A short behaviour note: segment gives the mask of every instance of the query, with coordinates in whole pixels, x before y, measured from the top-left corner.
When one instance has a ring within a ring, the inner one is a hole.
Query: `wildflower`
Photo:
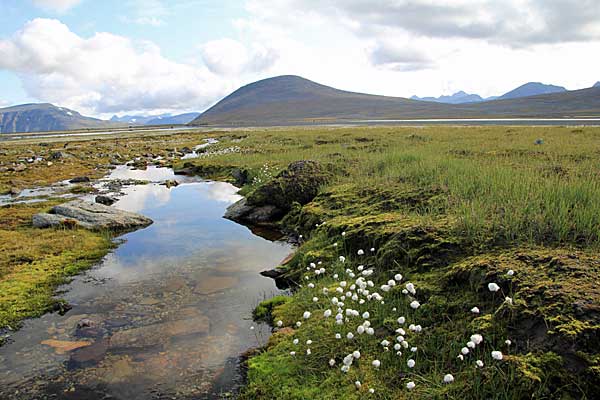
[[[410,390],[414,389],[416,385],[415,384],[413,381],[411,381],[406,384],[407,389]]]
[[[361,249],[359,249],[357,253],[359,256],[364,255],[364,251]]]
[[[359,359],[361,357],[361,353],[357,350],[352,353],[352,357],[355,359]]]
[[[375,391],[375,389],[373,388],[371,388],[368,390],[370,394],[373,394]]]
[[[476,366],[479,368],[481,368],[485,365],[484,364],[481,360],[477,360],[476,362]]]
[[[510,304],[508,305],[513,305],[513,299],[510,297],[505,297],[505,303]]]
[[[310,348],[306,350],[306,355],[311,355],[311,349]]]
[[[473,341],[469,341],[468,343],[467,341],[467,347],[471,349],[473,349],[477,346],[476,345]]]
[[[494,358],[496,360],[502,360],[503,358],[503,354],[499,351],[492,351],[491,356],[492,354],[492,358]]]
[[[336,242],[332,245],[335,247],[339,246],[338,245],[338,243]]]
[[[299,321],[297,321],[296,324],[296,325],[298,328],[303,324]]]
[[[311,341],[310,339],[306,341],[306,343],[307,345],[311,345],[312,343],[312,339]]]
[[[394,279],[398,282],[400,282],[402,279],[402,275],[400,274],[396,274],[394,277]]]
[[[417,353],[418,348],[416,347],[411,347],[411,352],[415,353],[416,351]]]
[[[491,292],[496,292],[501,289],[500,288],[497,284],[492,282],[488,284],[488,290]]]
[[[332,367],[335,365],[336,361],[334,359],[330,359],[329,361],[329,365]]]
[[[352,364],[353,360],[354,359],[352,354],[348,354],[348,355],[344,357],[343,362],[344,365],[349,366]]]
[[[346,336],[348,338],[346,339],[352,340],[354,337],[353,333],[349,332],[348,332]]]
[[[346,232],[345,231],[341,233],[341,236],[344,236],[342,237],[346,236]]]
[[[278,328],[279,327],[282,327],[283,323],[281,320],[278,320],[276,324]]]
[[[475,334],[470,337],[471,338],[469,339],[477,345],[479,345],[483,340],[483,339],[482,335],[479,334]]]
[[[365,312],[362,314],[362,318],[364,319],[368,319],[370,316],[369,312]]]
[[[446,374],[444,377],[443,382],[447,384],[452,383],[454,381],[454,377],[450,374]]]
[[[508,271],[507,274],[508,276],[512,276],[514,275],[514,271],[512,269]]]
[[[507,339],[506,341],[505,339],[505,343],[508,347],[509,346],[512,344],[511,340]]]
[[[401,345],[398,343],[397,342],[394,346],[394,350],[398,351],[401,350]]]
[[[325,287],[322,289],[322,293],[325,295],[327,295],[329,293],[329,289]]]
[[[375,252],[375,248],[371,248],[370,250],[371,252]]]
[[[374,360],[372,363],[372,366],[376,368],[379,368],[381,364],[382,363],[378,360]]]
[[[385,347],[389,346],[390,342],[387,340],[383,340],[380,344]]]
[[[395,332],[399,333],[401,335],[405,335],[406,333],[406,331],[402,328],[398,328]]]
[[[347,282],[345,281],[341,281],[340,283],[340,287],[345,287],[347,286]]]
[[[347,373],[349,370],[349,366],[344,365],[344,366],[341,367],[341,371],[345,373]]]
[[[414,286],[415,285],[410,282],[408,282],[405,286],[407,291],[414,295],[416,294],[416,290]]]
[[[358,389],[360,389],[362,386],[361,382],[359,381],[355,381],[355,387]]]
[[[359,272],[362,271],[363,271],[364,267],[364,265],[359,265],[357,268]]]
[[[477,307],[473,307],[470,311],[475,314],[479,314],[480,312],[479,308]]]
[[[409,359],[407,362],[407,366],[410,368],[414,368],[414,367],[416,364],[415,360],[413,359]]]
[[[366,332],[367,334],[372,336],[375,333],[373,328],[369,327],[370,328],[366,328]]]
[[[387,292],[392,288],[388,285],[382,285],[381,288],[382,291]]]
[[[334,274],[333,277],[333,278],[337,280],[339,276],[338,274]]]
[[[420,307],[420,303],[417,301],[415,300],[410,303],[410,307],[414,309],[418,309]]]
[[[309,319],[311,317],[311,313],[309,311],[305,311],[303,315],[304,320],[305,319]]]
[[[464,360],[464,356],[461,354],[460,354],[456,357],[460,360],[463,361]]]
[[[405,289],[403,289],[402,291],[402,295],[403,294],[407,295],[408,293],[409,292]]]
[[[295,356],[296,354],[296,352],[295,351],[291,351],[290,354],[291,356]]]
[[[394,280],[390,280],[387,282],[388,286],[392,287],[396,285],[396,281]]]
[[[361,325],[360,324],[357,328],[357,333],[359,334],[363,334],[365,331],[365,327]]]
[[[312,300],[313,302],[317,302],[320,300],[316,297],[313,297]]]
[[[315,267],[316,269],[316,264],[312,262],[310,263],[310,267],[314,269]]]
[[[405,317],[402,316],[397,319],[398,324],[402,325],[403,324],[404,324],[406,320]]]
[[[467,347],[463,347],[461,350],[461,352],[463,355],[467,355],[470,352],[468,348]]]
[[[299,343],[299,339],[294,339],[293,342],[294,345],[297,345]]]
[[[312,283],[309,283],[307,286],[312,289],[313,288],[316,286]]]
[[[341,340],[341,334],[337,333],[335,334],[335,338],[339,340],[340,338]]]
[[[339,256],[339,261],[343,263],[345,262],[346,258],[343,256]]]

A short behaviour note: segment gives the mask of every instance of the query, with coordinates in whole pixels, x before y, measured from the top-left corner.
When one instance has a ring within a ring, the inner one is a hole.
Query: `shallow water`
[[[235,389],[241,380],[237,365],[240,353],[267,340],[270,328],[251,322],[251,309],[264,297],[277,293],[274,281],[259,275],[259,271],[273,267],[291,251],[289,244],[269,241],[254,235],[246,228],[222,218],[225,208],[239,198],[234,187],[226,183],[199,181],[183,178],[179,186],[170,189],[157,183],[125,187],[116,207],[142,213],[156,221],[150,227],[123,236],[124,242],[95,268],[75,278],[62,295],[74,307],[66,315],[50,314],[26,322],[24,328],[12,336],[12,342],[0,348],[0,398],[15,399],[45,398],[66,399],[100,399],[219,398],[219,393]],[[122,168],[112,172],[112,177],[149,180],[172,179],[170,169],[126,170]]]

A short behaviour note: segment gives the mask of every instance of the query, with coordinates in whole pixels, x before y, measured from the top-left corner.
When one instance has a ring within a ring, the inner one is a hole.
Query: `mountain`
[[[89,128],[101,128],[115,125],[110,122],[83,116],[77,112],[69,109],[52,105],[47,103],[41,104],[25,104],[4,108],[0,108],[0,133],[31,132],[59,131]]]
[[[196,118],[200,116],[200,113],[194,112],[192,113],[188,113],[171,116],[160,116],[150,120],[145,123],[145,125],[182,125],[187,124]]]
[[[165,114],[150,116],[137,116],[127,115],[120,117],[114,115],[110,121],[126,123],[132,125],[174,125],[187,124],[200,115],[200,113],[188,113],[177,115]]]
[[[252,83],[238,89],[220,101],[193,121],[190,125],[206,125],[249,126],[309,124],[333,122],[341,123],[351,120],[388,119],[452,118],[483,118],[522,117],[526,118],[600,115],[600,88],[593,88],[510,99],[500,99],[475,103],[449,104],[349,92],[322,85],[297,76],[279,76]]]
[[[532,96],[545,94],[566,92],[568,90],[563,87],[552,85],[548,85],[537,82],[529,82],[515,89],[510,91],[499,97],[499,99],[509,99]]]
[[[593,87],[600,87],[600,81],[599,81],[595,83]]]
[[[418,96],[413,96],[409,99],[413,100],[428,101],[444,103],[453,104],[458,104],[475,102],[479,102],[484,100],[482,97],[476,94],[469,94],[463,91],[459,91],[450,96],[430,97],[419,98]]]

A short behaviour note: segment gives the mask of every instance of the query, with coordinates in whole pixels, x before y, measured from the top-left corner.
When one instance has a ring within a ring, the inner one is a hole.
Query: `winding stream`
[[[119,167],[108,179],[142,179],[154,183],[124,187],[122,196],[115,207],[144,214],[155,221],[150,227],[119,237],[125,242],[104,258],[100,264],[63,287],[62,295],[73,307],[66,315],[50,314],[26,322],[23,328],[12,336],[11,342],[0,348],[0,399],[157,399],[218,398],[240,385],[239,358],[241,353],[266,341],[270,333],[269,327],[252,323],[251,310],[261,300],[278,292],[272,280],[260,276],[257,272],[274,266],[291,251],[290,245],[282,242],[272,242],[254,235],[247,228],[222,218],[225,208],[239,198],[233,185],[175,176],[170,169],[155,167],[142,172]],[[176,178],[181,185],[169,189],[158,182]]]

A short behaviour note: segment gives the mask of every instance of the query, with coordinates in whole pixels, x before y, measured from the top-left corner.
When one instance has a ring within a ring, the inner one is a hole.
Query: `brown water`
[[[259,271],[273,267],[291,251],[289,244],[269,241],[254,235],[246,228],[222,218],[225,208],[239,198],[233,185],[215,182],[198,182],[185,178],[180,186],[169,189],[157,183],[123,188],[124,196],[114,206],[146,215],[156,221],[150,227],[123,236],[124,242],[95,268],[75,278],[71,284],[64,286],[62,295],[73,307],[66,315],[50,314],[26,322],[24,328],[12,336],[10,343],[0,348],[0,399],[163,399],[220,398],[240,385],[239,355],[248,349],[264,343],[270,334],[269,327],[251,322],[251,310],[262,298],[278,293],[273,281],[258,275]],[[118,168],[110,178],[131,178],[155,181],[175,178],[171,170],[150,168],[147,172]]]

